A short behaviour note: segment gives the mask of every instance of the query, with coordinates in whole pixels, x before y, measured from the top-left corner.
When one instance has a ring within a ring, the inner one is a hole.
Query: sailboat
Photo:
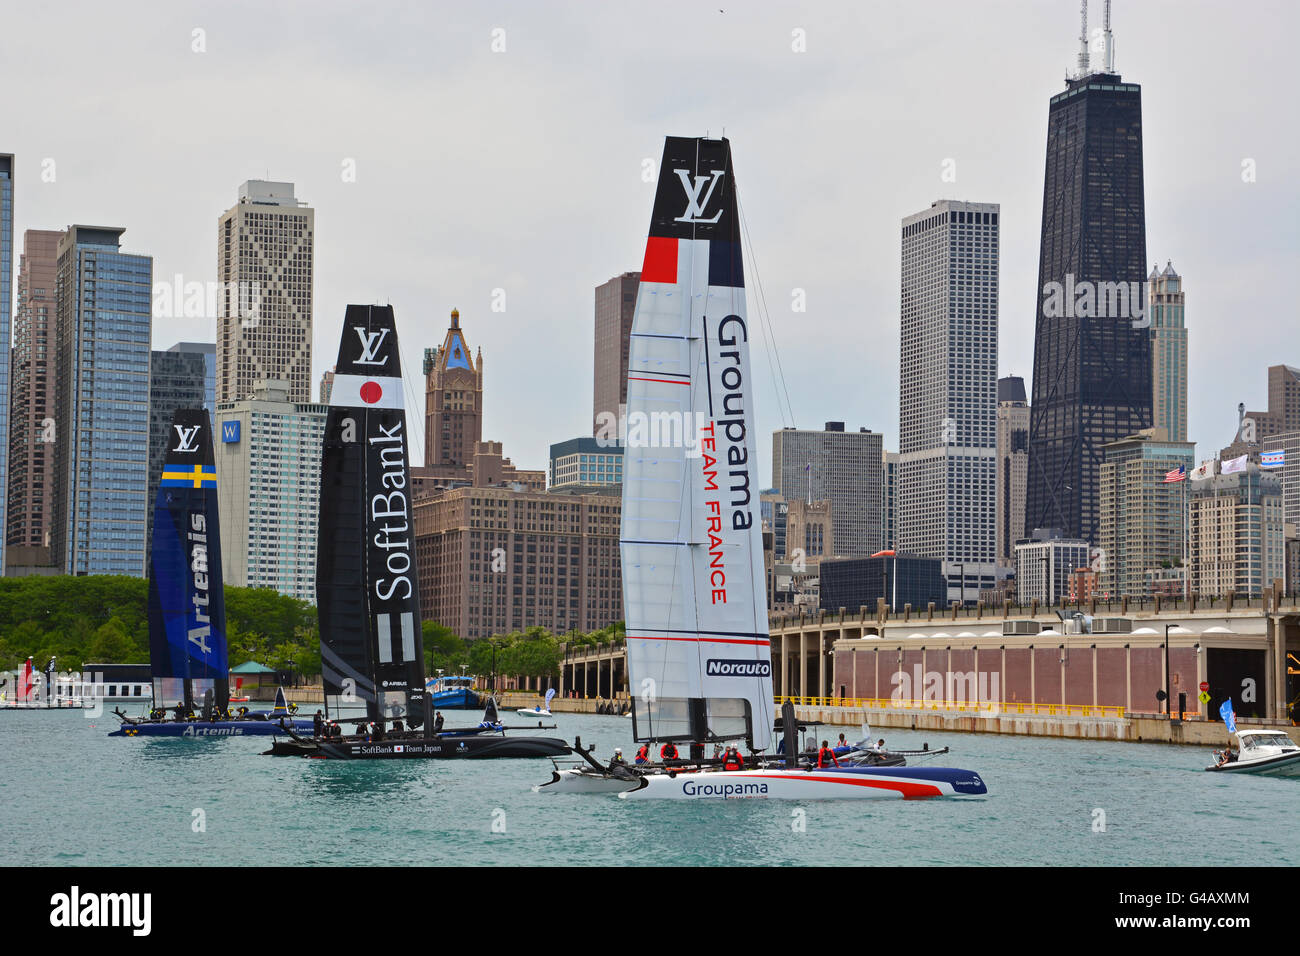
[[[282,712],[232,718],[229,712],[229,678],[215,463],[209,417],[204,409],[182,409],[175,411],[155,504],[148,611],[154,707],[147,718],[135,719],[116,709],[121,725],[108,735],[134,737],[221,737],[271,734],[282,730],[281,722],[306,729],[312,722],[291,717],[286,707]]]
[[[482,725],[462,731],[436,731],[425,676],[411,497],[408,433],[404,411],[403,384],[394,312],[390,306],[348,305],[345,316],[322,453],[316,587],[326,711],[330,701],[364,705],[364,718],[334,720],[308,737],[295,733],[274,742],[269,754],[348,759],[557,756],[570,752],[563,740],[547,738],[508,738],[495,718],[495,701]],[[345,734],[339,722],[355,724],[354,732]]]
[[[787,758],[761,756],[774,740],[775,715],[759,505],[754,402],[738,208],[730,143],[725,139],[666,138],[631,331],[627,393],[628,441],[624,452],[621,549],[628,674],[635,741],[683,744],[690,757],[643,768],[611,768],[598,784],[596,767],[556,773],[548,792],[613,792],[623,799],[771,797],[801,799],[924,796],[985,792],[977,774],[931,768],[896,774],[901,768],[855,767],[813,773],[796,767],[792,707],[783,718]],[[717,769],[720,761],[704,756],[705,747],[740,740],[750,752],[741,769]],[[634,441],[633,422],[681,422],[680,429]]]

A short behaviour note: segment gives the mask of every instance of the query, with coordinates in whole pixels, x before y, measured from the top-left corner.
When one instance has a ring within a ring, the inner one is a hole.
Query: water
[[[991,791],[986,798],[919,801],[624,801],[611,797],[534,794],[529,788],[550,778],[549,760],[340,762],[259,756],[271,738],[192,740],[107,738],[113,717],[86,718],[78,711],[4,712],[0,722],[0,865],[357,865],[414,864],[885,865],[1294,865],[1300,862],[1300,830],[1289,823],[1300,796],[1300,781],[1203,773],[1211,754],[1204,748],[884,730],[891,747],[952,746],[945,764],[980,771]],[[560,714],[553,735],[595,742],[604,758],[617,746],[632,754],[629,719]],[[1104,811],[1105,832],[1093,832],[1097,810]]]

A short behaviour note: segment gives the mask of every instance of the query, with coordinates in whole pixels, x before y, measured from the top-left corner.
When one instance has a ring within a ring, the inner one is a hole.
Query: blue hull
[[[108,734],[115,737],[158,737],[181,738],[210,737],[237,737],[281,734],[285,733],[279,721],[256,720],[233,720],[231,721],[143,722],[134,724],[126,723]],[[309,735],[314,731],[312,719],[293,718],[286,721],[295,731]]]
[[[954,768],[922,767],[844,766],[837,768],[833,767],[815,771],[820,774],[858,774],[882,778],[894,777],[949,784],[956,793],[966,795],[987,795],[987,788],[981,777],[975,772]]]
[[[432,695],[432,706],[435,710],[442,709],[479,709],[482,705],[478,694],[468,690],[435,691]]]

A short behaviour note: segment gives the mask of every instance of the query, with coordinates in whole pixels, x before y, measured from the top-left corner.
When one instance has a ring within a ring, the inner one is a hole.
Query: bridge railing
[[[778,705],[788,702],[804,707],[843,707],[865,710],[899,710],[962,713],[974,715],[1023,715],[1094,718],[1124,718],[1127,710],[1120,706],[1041,704],[1025,702],[963,701],[829,697],[778,696],[774,699]]]

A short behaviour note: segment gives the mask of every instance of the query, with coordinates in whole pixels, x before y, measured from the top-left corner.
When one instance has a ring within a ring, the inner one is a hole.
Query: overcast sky
[[[471,347],[486,356],[486,438],[499,439],[519,466],[544,468],[549,443],[591,432],[593,287],[617,273],[640,268],[653,191],[641,163],[659,158],[664,134],[730,136],[740,196],[758,264],[747,262],[751,317],[756,316],[755,277],[762,282],[795,419],[783,420],[762,339],[754,341],[759,430],[837,420],[883,432],[887,449],[898,447],[899,220],[942,197],[1002,204],[999,374],[1031,374],[1047,107],[1077,56],[1078,4],[1070,0],[777,4],[715,0],[709,3],[362,3],[169,2],[24,4],[8,12],[0,49],[9,82],[0,150],[16,153],[15,247],[25,228],[61,228],[72,222],[125,226],[124,249],[154,255],[155,279],[215,280],[216,222],[247,178],[287,179],[317,212],[314,379],[335,362],[345,304],[386,301],[395,307],[409,376],[422,395],[421,350],[441,342],[451,308],[458,306]],[[1173,263],[1185,280],[1190,347],[1190,432],[1203,456],[1232,440],[1238,402],[1265,407],[1267,365],[1300,362],[1295,277],[1300,242],[1294,44],[1300,21],[1295,3],[1114,2],[1117,71],[1142,87],[1148,260]],[[154,348],[215,337],[214,319],[155,319]],[[763,438],[761,476],[770,480],[770,439]],[[505,312],[492,312],[494,289],[505,289]],[[805,290],[807,312],[792,311],[795,290]],[[1091,26],[1101,25],[1101,0],[1093,0]]]

